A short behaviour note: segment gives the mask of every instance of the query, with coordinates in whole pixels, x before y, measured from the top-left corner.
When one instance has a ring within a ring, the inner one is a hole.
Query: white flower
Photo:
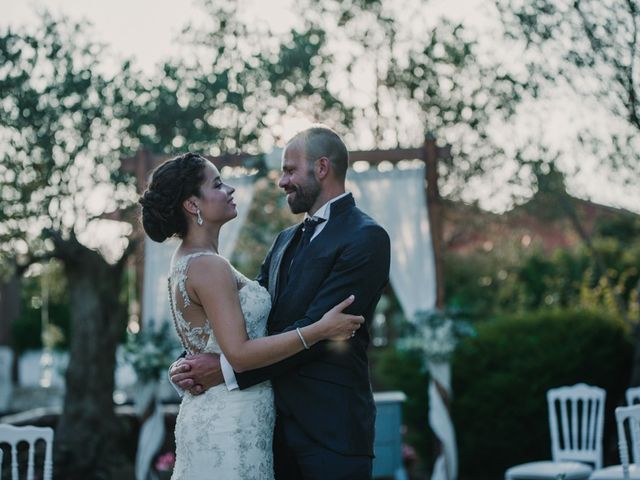
[[[431,361],[447,361],[453,353],[459,340],[462,336],[473,335],[474,331],[472,327],[464,322],[458,321],[446,316],[441,312],[433,310],[434,311],[424,311],[418,312],[415,316],[413,324],[414,333],[409,337],[403,339],[400,343],[401,348],[414,349],[420,350],[425,358],[425,363]]]
[[[177,355],[177,345],[169,331],[170,327],[168,323],[164,323],[160,329],[154,329],[153,325],[149,325],[139,333],[134,335],[129,335],[125,348],[125,358],[132,366],[140,381],[145,381],[156,380],[168,367],[172,361]]]

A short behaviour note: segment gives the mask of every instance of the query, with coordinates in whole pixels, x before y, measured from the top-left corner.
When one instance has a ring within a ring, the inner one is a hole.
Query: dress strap
[[[183,298],[183,303],[184,307],[188,307],[190,304],[190,299],[186,289],[187,271],[191,259],[203,256],[212,256],[217,255],[213,252],[207,251],[199,251],[184,256],[175,262],[169,276],[169,284],[171,289],[171,279],[175,279],[178,288]]]
[[[182,310],[190,306],[191,302],[186,288],[187,272],[189,265],[191,259],[202,256],[210,256],[217,255],[213,252],[207,251],[199,251],[184,256],[175,262],[171,268],[167,280],[170,309],[176,331],[183,345],[188,352],[192,353],[203,350],[211,333],[211,329],[209,325],[193,327],[184,319]],[[175,286],[182,297],[182,307],[179,307],[176,298]]]
[[[184,264],[186,266],[192,258],[203,256],[211,256],[218,255],[214,252],[208,251],[198,251],[186,255],[182,257],[177,261],[175,263],[173,267],[174,271],[180,267]]]

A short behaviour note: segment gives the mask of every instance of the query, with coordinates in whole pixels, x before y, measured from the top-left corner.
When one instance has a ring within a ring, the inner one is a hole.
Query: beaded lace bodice
[[[243,390],[230,390],[223,384],[212,387],[200,395],[184,394],[175,426],[176,456],[172,480],[253,479],[274,480],[272,442],[275,419],[274,400],[270,382],[263,382]],[[176,329],[185,349],[192,354],[207,352],[221,353],[213,330],[203,311],[189,298],[188,289],[189,264],[193,259],[203,255],[215,255],[211,252],[197,252],[178,259],[171,270],[169,277],[169,297]],[[270,295],[258,282],[250,280],[232,267],[237,284],[240,304],[249,337],[253,339],[266,334],[266,325],[271,305]]]
[[[191,260],[200,256],[216,255],[212,252],[197,252],[185,256],[176,261],[168,277],[169,300],[177,333],[185,350],[190,354],[209,352],[222,353],[209,321],[205,318],[201,318],[196,322],[188,318],[187,312],[192,306],[191,300],[188,294],[186,284],[188,277],[188,269]],[[233,272],[236,279],[241,308],[245,321],[246,330],[250,339],[257,338],[266,335],[266,324],[271,305],[270,294],[256,281],[249,279],[232,267]]]

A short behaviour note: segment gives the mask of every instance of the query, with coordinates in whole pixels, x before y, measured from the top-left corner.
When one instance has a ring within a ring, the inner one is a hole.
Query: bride
[[[266,325],[271,305],[270,294],[255,281],[249,280],[218,254],[218,239],[221,226],[238,215],[233,200],[234,189],[223,182],[216,167],[202,156],[187,153],[164,163],[154,170],[149,187],[141,198],[143,228],[152,240],[160,242],[173,235],[183,239],[173,256],[168,283],[170,304],[176,331],[188,355],[208,352],[223,353],[237,372],[262,367],[282,360],[322,340],[348,340],[364,321],[363,317],[345,314],[341,311],[353,302],[353,295],[330,310],[316,323],[289,332],[266,337]],[[273,479],[272,440],[275,415],[271,386],[268,381],[247,389],[229,391],[224,384],[209,389],[203,394],[195,396],[185,392],[176,422],[176,461],[172,479]]]

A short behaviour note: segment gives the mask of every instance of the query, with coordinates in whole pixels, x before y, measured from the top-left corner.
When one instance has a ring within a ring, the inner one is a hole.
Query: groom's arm
[[[355,301],[349,308],[345,309],[345,313],[361,315],[375,307],[372,303],[378,300],[382,290],[388,281],[390,262],[390,244],[388,234],[380,226],[373,226],[359,231],[358,238],[343,251],[307,309],[304,316],[282,331],[288,331],[308,325],[317,321],[331,308],[345,299],[351,294],[355,295]],[[284,360],[269,366],[241,373],[236,372],[235,377],[241,389],[246,388],[282,374],[299,365],[321,357],[333,346],[334,342],[323,341],[316,344],[310,348]],[[367,328],[370,318],[365,318]],[[357,337],[349,342],[358,341]]]

